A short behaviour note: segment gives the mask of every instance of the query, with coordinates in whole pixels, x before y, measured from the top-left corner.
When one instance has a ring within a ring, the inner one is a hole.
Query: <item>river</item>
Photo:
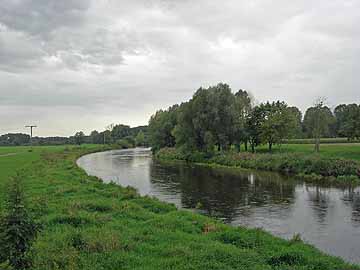
[[[153,160],[149,149],[141,148],[124,150],[116,150],[91,154],[81,157],[78,161],[78,165],[90,175],[97,176],[105,182],[111,181],[123,186],[134,186],[140,194],[155,196],[161,200],[175,204],[178,208],[190,208],[207,215],[213,216],[235,226],[242,225],[254,228],[261,228],[275,235],[288,239],[299,233],[304,241],[314,245],[328,254],[339,256],[350,262],[360,263],[360,187],[337,188],[330,186],[308,184],[300,181],[274,173],[240,170],[241,169],[210,168],[179,163],[173,164],[164,164]]]

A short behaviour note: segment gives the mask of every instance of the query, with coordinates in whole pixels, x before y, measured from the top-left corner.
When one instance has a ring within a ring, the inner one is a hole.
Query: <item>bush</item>
[[[0,261],[4,266],[7,265],[12,267],[15,269],[27,269],[31,267],[31,260],[28,253],[37,234],[39,227],[31,216],[26,206],[21,182],[19,177],[15,177],[10,185],[8,196],[5,202],[5,210],[0,221]]]

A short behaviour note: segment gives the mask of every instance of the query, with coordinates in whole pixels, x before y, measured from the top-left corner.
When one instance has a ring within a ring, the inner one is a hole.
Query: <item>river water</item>
[[[89,175],[97,176],[105,182],[111,181],[123,186],[133,186],[143,195],[155,196],[161,200],[175,204],[178,208],[197,208],[200,213],[216,217],[231,225],[244,225],[250,227],[261,228],[283,238],[290,238],[298,232],[303,240],[314,245],[328,254],[339,256],[350,262],[360,263],[360,188],[339,188],[328,186],[309,184],[273,173],[253,171],[243,171],[238,169],[210,168],[179,163],[170,165],[157,162],[152,159],[150,149],[137,148],[125,150],[116,150],[86,155],[78,160],[78,165],[84,169]]]

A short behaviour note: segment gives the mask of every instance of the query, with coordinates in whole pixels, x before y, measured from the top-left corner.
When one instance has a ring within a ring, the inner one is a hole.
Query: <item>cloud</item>
[[[15,0],[3,2],[0,9],[0,119],[4,119],[8,112],[12,111],[11,121],[0,120],[0,134],[27,121],[40,121],[42,128],[38,131],[46,135],[71,134],[78,129],[87,131],[104,126],[110,122],[121,122],[133,125],[144,124],[155,110],[188,99],[198,87],[211,85],[221,81],[229,83],[234,90],[241,88],[249,89],[259,101],[281,99],[304,110],[319,96],[327,96],[331,106],[344,102],[359,102],[360,97],[359,62],[360,22],[360,2],[347,0],[293,1],[280,0],[275,2],[267,0],[245,1],[230,0],[226,1],[208,0],[191,1],[157,0],[122,1],[108,0]]]

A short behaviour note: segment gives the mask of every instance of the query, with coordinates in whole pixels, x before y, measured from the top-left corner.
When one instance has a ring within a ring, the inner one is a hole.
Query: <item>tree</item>
[[[144,132],[140,130],[136,136],[135,141],[136,141],[136,145],[139,146],[144,146],[145,141],[145,137]]]
[[[234,140],[236,118],[235,107],[235,96],[233,95],[229,86],[225,84],[220,83],[217,85],[206,89],[202,88],[198,89],[190,101],[181,105],[178,114],[178,123],[173,133],[176,139],[176,143],[177,147],[185,148],[191,150],[205,151],[211,148],[210,144],[214,145],[219,149],[227,150]]]
[[[360,105],[355,104],[351,104],[345,105],[346,104],[341,104],[335,108],[334,112],[336,120],[336,126],[337,134],[340,136],[344,136],[351,140],[358,138],[360,138]]]
[[[301,138],[303,137],[302,126],[302,113],[297,107],[293,106],[288,108],[290,112],[293,116],[295,120],[295,125],[294,129],[293,134],[295,137],[296,138]]]
[[[154,152],[164,147],[171,147],[175,146],[175,138],[172,133],[177,123],[177,113],[178,105],[174,105],[166,110],[160,110],[150,117],[148,130],[150,143]]]
[[[15,269],[26,269],[31,267],[31,261],[28,255],[28,253],[40,227],[31,216],[25,202],[22,185],[19,176],[12,179],[6,201],[5,202],[5,210],[0,221],[0,263],[7,263]]]
[[[1,136],[0,137],[0,145],[12,145],[16,146],[20,145],[29,144],[30,142],[30,136],[26,134],[18,133],[9,133]]]
[[[260,137],[261,141],[267,142],[269,146],[269,152],[272,152],[272,145],[281,143],[284,138],[289,137],[294,133],[297,124],[295,116],[292,111],[285,102],[276,101],[272,103],[260,104],[259,108],[262,112],[262,117],[260,125]]]
[[[245,152],[247,149],[247,145],[249,138],[248,130],[246,128],[246,122],[252,108],[252,99],[248,92],[240,89],[239,91],[235,93],[235,114],[236,112],[235,126],[233,142],[236,146],[238,151],[240,151],[240,147],[241,143],[244,143],[245,147]]]
[[[130,132],[130,126],[121,124],[118,124],[113,127],[111,131],[111,137],[113,141],[118,141],[116,140],[122,139],[126,137],[131,135]]]
[[[78,132],[74,135],[75,144],[80,145],[83,143],[84,143],[85,135],[82,131]]]
[[[315,151],[318,152],[320,151],[320,138],[325,135],[329,135],[329,128],[332,123],[334,123],[334,117],[331,111],[325,104],[324,99],[319,98],[315,103],[314,106],[308,109],[307,110],[304,117],[304,126],[308,136],[312,136],[315,140]]]
[[[251,150],[254,154],[255,150],[255,147],[259,145],[261,142],[261,128],[263,120],[265,116],[265,112],[262,107],[258,106],[257,106],[253,108],[248,116],[246,123],[246,128],[248,135],[249,142],[251,146]]]
[[[95,130],[91,132],[90,135],[90,142],[94,144],[99,144],[103,143],[103,138],[102,134],[101,134],[97,131]]]

